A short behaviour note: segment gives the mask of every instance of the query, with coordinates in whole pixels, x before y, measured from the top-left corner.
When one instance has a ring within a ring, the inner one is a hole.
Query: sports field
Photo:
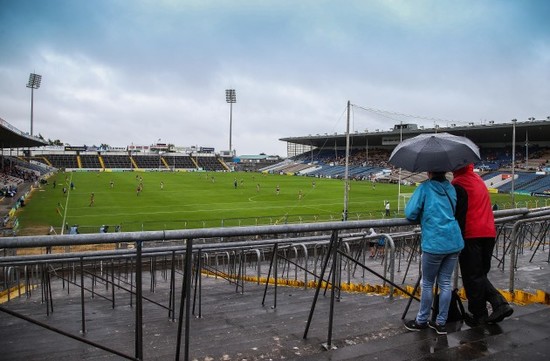
[[[20,234],[46,234],[52,225],[59,235],[64,225],[79,225],[79,233],[97,233],[102,225],[108,225],[110,233],[119,225],[121,231],[131,231],[255,225],[341,220],[344,201],[344,180],[255,173],[159,172],[74,172],[70,173],[59,173],[48,180],[48,184],[36,189],[18,214],[21,229]],[[398,207],[398,187],[394,184],[373,183],[366,181],[350,181],[348,216],[349,220],[380,218],[384,217],[384,201],[390,201],[392,217],[403,215],[396,214]],[[401,193],[412,193],[415,187],[401,186]],[[499,202],[506,202],[508,195],[496,195]],[[137,192],[140,182],[143,190]],[[516,196],[516,201],[523,198]],[[69,187],[72,181],[74,188]],[[280,190],[277,195],[277,185]]]

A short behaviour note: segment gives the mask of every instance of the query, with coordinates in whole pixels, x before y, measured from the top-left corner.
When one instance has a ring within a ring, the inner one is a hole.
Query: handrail
[[[97,244],[114,244],[122,242],[135,242],[136,249],[124,249],[67,253],[0,257],[0,267],[61,262],[73,262],[80,265],[83,278],[83,262],[131,258],[135,260],[136,285],[141,284],[141,262],[146,257],[185,255],[185,270],[183,282],[178,327],[179,337],[184,326],[185,328],[184,355],[187,360],[189,349],[189,317],[191,297],[192,269],[191,261],[194,253],[203,252],[220,252],[227,255],[228,271],[232,253],[237,257],[238,252],[255,252],[260,263],[260,254],[265,250],[275,253],[279,250],[290,249],[298,259],[298,248],[303,248],[305,258],[309,257],[308,253],[312,248],[315,265],[311,273],[317,282],[317,295],[324,280],[323,276],[330,258],[334,264],[331,286],[341,284],[341,275],[335,272],[340,266],[340,260],[336,256],[340,250],[329,246],[339,245],[347,249],[346,254],[352,255],[351,246],[355,241],[362,247],[361,242],[373,238],[367,235],[365,230],[373,227],[391,229],[391,232],[380,233],[376,237],[384,237],[385,241],[384,270],[382,278],[390,283],[390,299],[394,293],[394,285],[396,246],[401,238],[405,243],[407,237],[418,232],[417,224],[403,218],[355,221],[274,225],[161,231],[105,233],[92,234],[9,237],[0,238],[0,249],[86,245]],[[521,225],[528,222],[550,219],[550,207],[532,209],[521,208],[494,212],[495,222],[499,225],[513,224],[511,242],[510,291],[514,291],[515,254],[518,240],[518,231]],[[141,301],[143,297],[141,288],[136,288],[136,342],[135,357],[141,359],[143,355]],[[322,277],[317,272],[317,262],[320,255],[324,255]],[[277,269],[275,263],[275,301],[276,303]],[[309,272],[307,262],[303,271],[306,280]],[[265,239],[247,239],[247,236],[264,236]],[[83,331],[85,331],[84,306],[82,301]],[[412,231],[405,232],[399,227],[410,227]],[[259,281],[261,272],[258,264],[257,273]],[[201,253],[201,257],[208,257],[208,253]],[[157,241],[170,242],[166,245]],[[295,265],[296,273],[298,266],[296,261]],[[174,307],[175,299],[170,306]],[[350,274],[351,267],[347,266]],[[82,295],[85,290],[81,287]]]
[[[242,236],[312,232],[366,228],[375,227],[405,226],[415,224],[403,218],[385,220],[373,220],[317,223],[290,224],[262,226],[254,226],[176,230],[107,233],[67,235],[62,236],[56,235],[9,237],[0,238],[0,248],[25,248],[55,246],[65,246],[99,244],[104,244],[124,242],[141,242],[165,240],[175,240],[211,238]]]
[[[519,220],[514,223],[512,230],[510,252],[510,259],[511,257],[510,265],[509,286],[509,290],[513,298],[514,295],[515,287],[514,281],[515,277],[516,259],[516,250],[517,246],[518,230],[521,225],[528,222],[539,221],[543,221],[550,220],[550,214],[544,216],[525,219]]]

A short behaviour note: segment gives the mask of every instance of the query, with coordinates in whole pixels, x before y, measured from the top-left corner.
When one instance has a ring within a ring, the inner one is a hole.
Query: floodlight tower
[[[33,134],[33,97],[34,89],[38,89],[40,87],[41,81],[41,75],[35,74],[36,73],[31,73],[27,84],[26,86],[27,88],[31,88],[31,114],[30,133],[31,137]]]
[[[232,104],[237,102],[236,101],[236,94],[235,89],[227,89],[225,90],[226,96],[226,102],[230,104],[230,118],[229,139],[229,150],[232,154],[233,153],[232,146]]]

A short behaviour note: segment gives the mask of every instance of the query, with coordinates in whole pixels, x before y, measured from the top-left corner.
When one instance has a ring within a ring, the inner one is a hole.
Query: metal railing
[[[1,311],[130,360],[143,360],[143,302],[149,302],[168,311],[169,318],[175,321],[177,315],[178,329],[175,359],[179,360],[182,352],[185,360],[189,360],[190,344],[190,317],[197,312],[201,317],[201,273],[206,272],[216,277],[222,277],[235,284],[235,291],[244,292],[246,279],[265,284],[263,306],[270,284],[273,291],[273,307],[277,306],[277,285],[283,278],[294,279],[296,285],[317,288],[304,336],[306,337],[315,308],[316,299],[322,287],[331,287],[331,303],[327,345],[331,344],[334,300],[340,297],[341,286],[346,275],[348,285],[357,268],[375,275],[389,285],[389,296],[393,297],[395,288],[412,297],[416,297],[395,282],[395,268],[406,264],[406,275],[412,262],[419,254],[419,227],[405,219],[380,219],[375,220],[244,227],[234,227],[127,233],[116,233],[0,238],[0,248],[8,255],[12,249],[39,248],[45,250],[45,254],[0,257],[4,287],[8,289],[15,285],[25,284],[25,294],[30,297],[33,285],[38,286],[48,314],[54,309],[51,289],[52,277],[61,280],[64,288],[72,286],[79,288],[81,295],[81,332],[86,333],[86,313],[85,292],[110,301],[115,309],[117,292],[124,292],[130,295],[130,301],[135,310],[135,350],[132,356],[98,344],[0,306]],[[532,240],[544,247],[550,212],[548,208],[530,209],[522,208],[494,212],[499,233],[495,255],[503,269],[508,256],[510,277],[509,290],[514,291],[514,275],[518,253],[522,246],[521,237]],[[364,231],[370,228],[384,229],[382,236],[386,241],[381,273],[366,264],[365,257],[371,237]],[[143,275],[149,273],[150,289],[153,293],[159,268],[163,277],[170,281],[168,305],[145,296],[143,289]],[[54,247],[76,247],[96,244],[111,245],[113,249],[106,251],[51,253]],[[176,281],[179,274],[182,282],[178,312],[176,308]],[[97,285],[104,285],[111,293],[107,295],[97,291]],[[93,281],[90,287],[85,286],[85,276]],[[133,245],[133,249],[121,249],[120,244]],[[253,269],[254,276],[247,275],[247,269]],[[186,337],[180,350],[182,333]]]

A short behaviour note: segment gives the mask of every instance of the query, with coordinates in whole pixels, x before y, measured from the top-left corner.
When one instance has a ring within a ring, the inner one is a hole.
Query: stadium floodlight
[[[30,133],[31,137],[33,134],[33,97],[34,89],[38,89],[40,87],[41,83],[41,75],[35,74],[36,73],[31,73],[27,84],[26,87],[31,89],[31,114]]]
[[[237,102],[236,101],[236,94],[235,89],[227,89],[225,90],[226,96],[226,102],[230,104],[230,119],[229,140],[229,150],[232,154],[233,153],[232,146],[232,104]]]

